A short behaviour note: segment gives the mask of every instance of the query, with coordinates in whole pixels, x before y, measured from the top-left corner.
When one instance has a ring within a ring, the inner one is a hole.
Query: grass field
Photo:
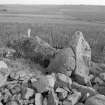
[[[82,31],[85,37],[90,44],[92,49],[92,55],[95,61],[95,59],[98,59],[100,61],[105,61],[104,53],[105,53],[105,28],[105,7],[103,6],[88,6],[78,5],[80,6],[72,5],[48,5],[43,5],[45,6],[40,5],[34,6],[36,5],[25,6],[27,5],[0,5],[0,46],[4,46],[5,45],[10,41],[17,38],[27,34],[27,29],[30,28],[31,28],[32,31],[31,34],[33,37],[37,35],[48,42],[54,47],[60,48],[69,46],[70,41],[72,36],[74,32],[79,30]]]

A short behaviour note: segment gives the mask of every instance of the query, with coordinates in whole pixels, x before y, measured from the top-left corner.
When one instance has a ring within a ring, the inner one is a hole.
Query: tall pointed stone
[[[76,65],[75,76],[77,81],[81,84],[87,83],[89,80],[89,75],[88,77],[89,73],[89,67],[91,59],[91,49],[88,43],[85,39],[82,33],[82,32],[77,31],[77,33],[76,31],[72,38],[72,46],[74,50],[76,57]]]

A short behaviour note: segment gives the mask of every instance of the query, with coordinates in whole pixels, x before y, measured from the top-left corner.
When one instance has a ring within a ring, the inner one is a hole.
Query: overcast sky
[[[105,0],[0,0],[0,4],[85,4],[98,5],[105,5]]]

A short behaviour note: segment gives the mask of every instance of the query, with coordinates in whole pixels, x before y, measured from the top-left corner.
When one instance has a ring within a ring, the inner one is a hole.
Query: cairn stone
[[[81,92],[79,92],[75,90],[74,89],[74,93],[70,95],[69,95],[67,99],[73,104],[71,105],[75,105],[77,102],[78,104],[78,102],[81,97]]]
[[[59,101],[58,98],[53,89],[49,92],[48,99],[48,105],[58,105]]]
[[[43,101],[42,103],[43,98],[41,93],[36,93],[35,96],[35,105],[42,105]]]
[[[85,105],[105,105],[105,96],[100,94],[98,94],[94,96],[87,99],[85,103]]]
[[[75,67],[75,56],[73,50],[70,48],[66,48],[59,50],[55,56],[54,60],[53,58],[47,69],[48,71],[48,72],[63,73],[67,75],[71,76],[72,71],[74,71]]]
[[[75,76],[77,81],[81,84],[85,84],[89,82],[89,67],[91,59],[91,49],[88,43],[85,39],[82,33],[82,32],[77,31],[77,33],[76,31],[72,38],[72,45],[71,45],[74,50],[76,57],[76,65]]]

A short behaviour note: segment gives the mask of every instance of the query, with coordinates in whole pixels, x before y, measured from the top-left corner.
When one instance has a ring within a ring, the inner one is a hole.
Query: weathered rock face
[[[59,50],[55,56],[56,57],[52,60],[47,69],[48,72],[57,72],[55,73],[60,72],[70,76],[72,72],[75,68],[75,56],[73,50],[70,48],[65,48],[60,50]]]
[[[105,96],[103,95],[98,94],[94,96],[89,98],[88,100],[87,98],[87,102],[86,100],[85,105],[105,105]]]
[[[82,83],[87,83],[89,79],[88,74],[89,76],[89,67],[91,59],[91,49],[89,45],[85,39],[84,38],[82,32],[77,31],[73,37],[72,40],[73,44],[72,42],[72,46],[75,52],[76,58],[76,70],[75,71],[76,79],[79,83],[84,84]]]

